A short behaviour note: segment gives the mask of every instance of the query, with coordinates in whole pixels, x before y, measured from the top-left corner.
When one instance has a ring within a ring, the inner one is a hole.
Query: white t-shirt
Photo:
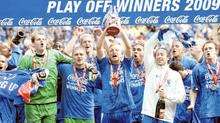
[[[184,101],[185,95],[184,85],[183,84],[182,79],[179,73],[170,69],[167,64],[164,66],[157,66],[151,70],[151,71],[148,76],[145,87],[144,93],[142,110],[142,114],[147,115],[151,117],[155,117],[156,107],[157,103],[159,99],[159,94],[157,93],[156,92],[159,87],[160,83],[162,86],[163,89],[164,87],[166,97],[165,102],[165,108],[164,119],[159,119],[169,122],[173,122],[176,110],[176,104]],[[166,76],[165,79],[164,83],[160,81],[163,80],[164,76]],[[166,73],[167,71],[167,75]]]
[[[176,110],[176,104],[179,103],[183,102],[185,98],[185,91],[182,79],[179,73],[169,68],[168,64],[167,64],[163,66],[158,66],[155,62],[154,55],[153,57],[153,52],[155,45],[159,42],[156,40],[151,40],[153,41],[149,41],[145,44],[144,53],[144,62],[146,74],[146,81],[143,100],[142,110],[142,114],[152,117],[155,117],[156,107],[159,98],[159,94],[155,92],[158,90],[160,84],[161,85],[164,89],[166,98],[165,101],[165,108],[164,119],[159,119],[161,120],[169,122],[173,122]],[[162,82],[161,82],[164,78],[165,74],[166,75],[164,84],[161,84]]]

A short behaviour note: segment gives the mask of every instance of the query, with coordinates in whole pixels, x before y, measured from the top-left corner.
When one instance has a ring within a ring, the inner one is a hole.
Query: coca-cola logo
[[[127,23],[128,25],[130,21],[130,17],[120,17],[121,24],[127,25]]]
[[[135,23],[138,24],[157,24],[159,21],[159,16],[152,16],[144,18],[140,16],[136,18]]]
[[[193,22],[194,20],[194,23],[214,23],[218,22],[218,16],[220,15],[216,15],[202,16],[198,15],[194,18]]]
[[[15,19],[11,18],[5,18],[1,20],[0,21],[0,26],[12,26],[13,24],[13,20]]]
[[[21,18],[18,23],[18,25],[23,26],[41,26],[42,24],[42,22],[43,18],[35,18],[31,19]]]
[[[179,16],[174,16],[176,17],[168,16],[164,19],[164,23],[188,23],[188,17],[190,16],[181,15]]]
[[[64,26],[71,25],[71,22],[72,18],[70,17],[65,17],[60,19],[50,18],[48,21],[48,25],[60,25]]]
[[[101,17],[97,17],[87,18],[80,17],[77,21],[77,25],[100,25],[101,23]]]

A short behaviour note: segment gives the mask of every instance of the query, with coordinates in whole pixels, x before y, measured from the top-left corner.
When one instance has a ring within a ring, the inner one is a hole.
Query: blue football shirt
[[[189,107],[190,101],[190,92],[192,80],[192,76],[193,75],[189,74],[183,79],[183,83],[185,88],[186,96],[184,102],[180,104],[177,104],[175,118],[176,118],[181,121],[190,121],[191,117],[191,112],[187,110],[188,105]]]
[[[196,60],[192,58],[187,56],[183,56],[181,60],[181,63],[185,69],[192,70],[195,66],[197,64]]]
[[[144,90],[145,84],[145,71],[144,64],[138,66],[134,66],[134,61],[132,62],[131,75],[131,79],[130,83],[131,91],[135,105],[135,108],[131,111],[134,113],[140,113],[142,109],[143,97]]]
[[[131,59],[125,58],[124,59],[119,66],[110,64],[109,59],[105,57],[104,59],[98,60],[101,75],[102,83],[102,90],[103,96],[102,111],[105,113],[114,113],[118,112],[131,111],[134,107],[135,106],[133,100],[131,92],[129,82],[130,84],[131,65]],[[113,68],[117,68],[120,67],[119,72],[120,78],[118,82],[120,84],[117,86],[116,87],[111,85],[111,67],[114,71],[115,69]]]
[[[219,100],[220,94],[220,90],[219,86],[216,88],[217,87],[213,87],[211,76],[208,71],[207,66],[205,60],[201,63],[197,64],[193,70],[192,76],[193,76],[192,90],[198,90],[197,92],[197,96],[195,108],[198,112],[199,119],[200,118],[208,118],[213,117],[220,116],[220,98]],[[215,71],[217,66],[218,65],[214,64],[210,66],[212,70]],[[218,74],[218,86],[220,82],[220,78]]]
[[[88,119],[93,119],[94,117],[94,89],[99,87],[101,86],[97,86],[98,84],[98,79],[95,81],[89,79],[89,75],[87,69],[86,71],[86,75],[84,72],[85,72],[84,69],[76,69],[76,71],[74,71],[73,66],[70,64],[59,64],[58,66],[58,70],[61,78],[62,80],[62,94],[61,103],[63,111],[64,118],[69,118]],[[77,80],[74,76],[74,74],[77,74],[79,78],[80,77],[82,76],[85,74],[85,75],[84,79],[82,80],[80,85],[77,84]]]

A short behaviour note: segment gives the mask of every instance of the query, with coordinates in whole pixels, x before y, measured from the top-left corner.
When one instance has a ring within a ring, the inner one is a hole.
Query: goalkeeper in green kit
[[[49,70],[49,75],[46,80],[46,85],[44,88],[40,88],[36,94],[31,95],[31,102],[27,104],[26,102],[25,107],[25,116],[27,123],[55,123],[56,121],[57,107],[57,91],[56,93],[57,87],[57,75],[58,77],[57,64],[60,62],[71,63],[72,59],[67,56],[56,50],[46,48],[47,44],[47,39],[45,33],[40,33],[40,31],[35,31],[37,32],[34,32],[31,38],[32,45],[34,49],[34,52],[30,55],[24,55],[21,60],[19,64],[19,69],[25,70],[37,68],[44,68]]]

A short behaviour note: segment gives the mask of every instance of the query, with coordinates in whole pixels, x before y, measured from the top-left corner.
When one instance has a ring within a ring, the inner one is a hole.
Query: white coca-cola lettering
[[[140,16],[136,18],[135,23],[138,24],[155,24],[159,22],[159,16],[152,16],[144,18]]]
[[[131,17],[120,17],[121,23],[122,24],[126,25],[129,24],[130,18]]]
[[[97,25],[101,24],[101,18],[99,17],[86,18],[80,17],[77,21],[77,25]]]
[[[220,15],[216,15],[202,16],[198,15],[194,18],[193,22],[194,20],[194,23],[214,23],[218,22],[218,16]]]
[[[18,25],[23,26],[30,26],[28,25],[34,26],[38,26],[42,25],[42,22],[43,18],[33,18],[31,19],[21,18],[18,23]]]
[[[64,25],[62,26],[66,25],[64,26],[71,25],[71,20],[73,19],[69,17],[65,17],[63,18],[58,19],[52,18],[51,17],[48,21],[48,25]]]
[[[181,15],[179,16],[174,16],[176,17],[168,16],[164,19],[164,23],[188,23],[188,17],[190,16]]]
[[[15,19],[11,18],[5,18],[1,20],[0,21],[0,26],[12,26],[13,24],[13,20]]]

